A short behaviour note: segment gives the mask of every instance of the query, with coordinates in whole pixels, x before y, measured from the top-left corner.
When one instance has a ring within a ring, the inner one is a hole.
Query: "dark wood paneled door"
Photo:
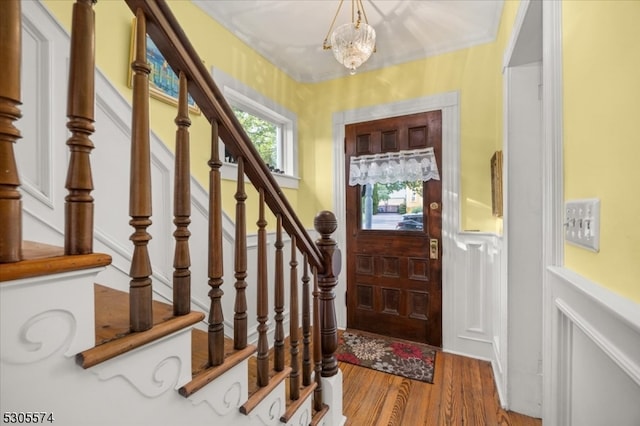
[[[391,191],[366,185],[346,186],[347,245],[347,327],[429,344],[440,347],[442,343],[441,226],[441,180],[413,183],[412,190],[407,189]],[[345,130],[346,169],[347,183],[349,179],[349,163],[352,156],[418,149],[433,147],[441,177],[442,111],[427,112],[348,125]],[[378,193],[373,195],[375,214],[367,215],[365,207],[372,192]],[[406,199],[405,207],[409,208],[409,201],[417,202],[408,213],[402,205],[402,196]]]

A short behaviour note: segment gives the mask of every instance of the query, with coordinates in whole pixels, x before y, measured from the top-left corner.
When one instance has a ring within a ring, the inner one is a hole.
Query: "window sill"
[[[294,189],[298,189],[299,185],[300,178],[298,177],[285,174],[273,173],[272,175],[275,177],[276,181],[280,187],[285,188]],[[224,179],[236,181],[237,179],[237,165],[232,163],[227,163],[225,162],[221,168],[221,177]]]

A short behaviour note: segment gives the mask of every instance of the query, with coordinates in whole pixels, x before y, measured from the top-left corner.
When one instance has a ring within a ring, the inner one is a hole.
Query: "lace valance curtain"
[[[425,148],[416,150],[406,150],[398,152],[352,157],[350,161],[349,182],[350,186],[380,183],[392,183],[408,181],[426,181],[431,179],[440,180],[439,173],[433,148]]]

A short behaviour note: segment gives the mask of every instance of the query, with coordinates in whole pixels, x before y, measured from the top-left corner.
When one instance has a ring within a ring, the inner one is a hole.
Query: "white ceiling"
[[[324,51],[321,46],[339,6],[339,0],[191,0],[195,4],[278,67],[299,82],[316,82],[349,75],[348,70],[335,60],[331,51]],[[494,40],[497,33],[504,0],[363,0],[366,15],[377,34],[376,51],[368,61],[358,69],[359,73],[455,50]],[[334,28],[351,20],[351,0],[345,0]]]

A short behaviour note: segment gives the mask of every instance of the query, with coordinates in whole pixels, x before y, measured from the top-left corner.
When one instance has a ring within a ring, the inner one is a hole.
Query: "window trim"
[[[297,115],[251,88],[218,69],[214,68],[212,72],[215,81],[222,89],[224,95],[230,105],[274,123],[280,126],[282,131],[281,149],[282,163],[284,167],[285,174],[272,173],[280,187],[297,189],[299,185],[298,166]],[[221,171],[222,179],[237,180],[237,165],[224,162]],[[224,144],[220,144],[220,157],[224,159]]]

